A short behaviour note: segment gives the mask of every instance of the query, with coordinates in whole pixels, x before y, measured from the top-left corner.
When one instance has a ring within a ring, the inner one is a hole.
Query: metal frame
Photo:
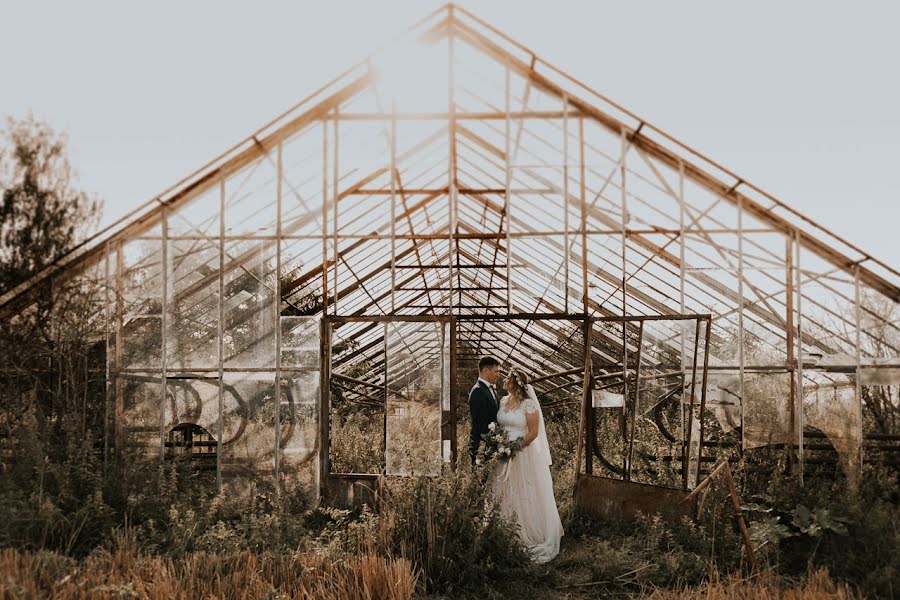
[[[109,385],[115,453],[122,452],[125,405],[123,377],[153,372],[160,378],[160,401],[166,401],[166,378],[208,373],[218,375],[220,416],[225,372],[273,373],[280,403],[283,372],[280,316],[276,322],[272,363],[225,366],[223,322],[251,311],[238,283],[225,285],[225,275],[273,290],[279,311],[325,318],[452,318],[451,344],[517,357],[538,377],[572,368],[571,357],[554,357],[573,328],[555,329],[547,321],[622,322],[621,339],[590,327],[591,346],[599,354],[629,362],[629,323],[638,322],[639,337],[645,320],[707,313],[703,372],[737,370],[742,413],[748,402],[744,385],[747,375],[788,373],[789,442],[798,443],[801,469],[804,461],[804,354],[812,350],[854,358],[815,376],[837,384],[846,378],[839,370],[869,368],[867,344],[876,333],[862,328],[863,319],[878,319],[863,301],[868,293],[900,302],[900,272],[792,210],[787,205],[537,57],[533,52],[465,10],[451,4],[428,15],[389,44],[414,44],[446,53],[447,97],[438,106],[397,109],[404,91],[393,90],[389,103],[381,103],[377,63],[384,49],[373,54],[244,140],[65,256],[30,281],[0,297],[0,319],[21,310],[61,278],[105,260],[109,277],[106,306]],[[212,285],[217,288],[216,365],[183,370],[169,364],[166,347],[171,311]],[[123,364],[126,337],[140,331],[125,297],[143,274],[160,268],[161,360],[158,368]],[[174,292],[169,240],[207,240],[218,248],[218,263],[192,285]],[[251,273],[253,251],[226,255],[226,242],[273,243],[275,274],[262,282]],[[226,185],[239,189],[259,165],[274,165],[276,185],[252,190],[226,207]],[[159,248],[163,267],[139,261],[126,269],[123,253],[136,240]],[[226,211],[238,211],[251,223],[268,211],[275,226],[262,231],[226,229]],[[217,228],[204,227],[190,207],[218,192]],[[687,366],[683,329],[661,351],[680,353],[682,370]],[[745,356],[745,345],[755,345],[777,359],[753,363]],[[507,321],[507,330],[473,329],[470,321]],[[401,128],[419,127],[415,139],[405,146]],[[737,337],[736,358],[722,351]],[[424,87],[411,72],[409,92]],[[308,154],[299,158],[291,152],[308,142]],[[172,223],[192,225],[191,231],[172,231]],[[832,307],[836,302],[854,309],[845,315]],[[365,135],[372,124],[386,140]],[[592,420],[594,408],[584,405],[582,418]],[[322,381],[327,383],[330,365],[321,363]],[[682,417],[682,431],[688,431],[692,414]],[[301,248],[283,257],[285,243]],[[278,479],[282,466],[276,452],[274,475]],[[588,451],[584,468],[591,473],[593,457]],[[330,346],[323,341],[321,357],[329,357]],[[327,405],[327,386],[323,382],[321,404]]]

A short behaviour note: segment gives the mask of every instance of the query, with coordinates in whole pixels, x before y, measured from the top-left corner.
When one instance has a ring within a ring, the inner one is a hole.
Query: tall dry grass
[[[713,570],[711,580],[697,587],[682,589],[665,589],[657,588],[646,590],[640,595],[639,600],[802,600],[855,600],[863,597],[853,591],[845,584],[835,582],[826,569],[819,569],[800,582],[788,580],[768,573],[750,579],[738,577],[720,579]]]
[[[22,551],[10,549],[0,550],[0,598],[52,598],[62,600],[79,598],[169,600],[177,598],[277,599],[370,600],[407,600],[412,598],[417,586],[417,575],[409,561],[386,559],[372,555],[347,556],[339,559],[313,554],[288,556],[245,552],[227,556],[196,552],[179,559],[138,553],[131,547],[112,551],[98,550],[79,562],[56,553]]]

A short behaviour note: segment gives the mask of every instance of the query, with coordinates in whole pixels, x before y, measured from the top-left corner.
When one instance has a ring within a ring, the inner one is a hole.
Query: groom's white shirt
[[[478,381],[483,383],[487,386],[490,391],[495,402],[497,401],[497,396],[495,391],[492,385],[487,381],[481,377],[478,377]]]

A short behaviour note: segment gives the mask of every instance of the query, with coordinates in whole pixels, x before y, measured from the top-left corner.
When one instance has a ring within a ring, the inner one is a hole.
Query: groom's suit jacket
[[[470,453],[473,464],[481,441],[481,435],[488,432],[488,425],[492,422],[496,421],[499,407],[498,401],[484,382],[479,380],[471,390],[469,396],[469,404],[471,420]]]

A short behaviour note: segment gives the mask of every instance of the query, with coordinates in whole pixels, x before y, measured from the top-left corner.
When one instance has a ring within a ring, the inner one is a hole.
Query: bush
[[[380,542],[387,545],[390,555],[408,558],[421,570],[428,590],[442,592],[496,586],[526,573],[531,563],[518,537],[516,525],[503,519],[482,482],[483,471],[463,468],[440,477],[396,480],[387,487],[386,498],[379,525]]]
[[[14,431],[17,451],[16,459],[6,477],[0,479],[0,500],[6,513],[0,521],[0,546],[53,550],[69,554],[83,554],[102,541],[116,525],[115,511],[107,503],[103,493],[102,465],[88,435],[84,437],[73,431],[65,431],[62,439],[51,441],[42,438],[27,424]]]

